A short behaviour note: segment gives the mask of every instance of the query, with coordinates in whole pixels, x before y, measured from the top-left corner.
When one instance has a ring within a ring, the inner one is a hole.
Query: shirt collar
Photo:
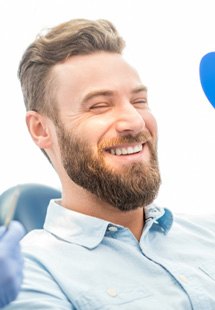
[[[153,226],[154,225],[158,225],[165,234],[167,234],[171,228],[173,223],[173,215],[171,211],[166,208],[161,208],[155,205],[156,204],[152,204],[144,208],[145,214],[145,224],[143,232],[143,234],[146,234]]]
[[[107,230],[110,225],[123,228],[122,226],[94,217],[83,214],[63,207],[58,204],[56,200],[51,200],[48,207],[46,219],[44,225],[44,229],[55,235],[59,238],[63,240],[68,242],[73,243],[92,249],[96,247],[100,244],[104,237]],[[154,224],[159,225],[164,232],[167,233],[171,227],[173,219],[172,214],[168,209],[159,208],[153,204],[145,208],[145,225],[144,229],[143,234],[147,232]]]
[[[103,240],[106,230],[108,226],[109,222],[68,209],[65,208],[59,205],[56,200],[51,200],[48,207],[46,219],[44,225],[44,229],[55,235],[60,238],[68,242],[77,244],[91,249],[97,246]]]

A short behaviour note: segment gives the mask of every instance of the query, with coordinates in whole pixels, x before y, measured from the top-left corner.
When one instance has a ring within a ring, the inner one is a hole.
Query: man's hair
[[[75,19],[59,25],[51,29],[44,35],[39,35],[33,43],[28,47],[23,56],[19,66],[18,75],[20,80],[23,93],[26,110],[33,110],[42,113],[55,120],[57,110],[54,89],[54,77],[50,74],[54,65],[74,55],[86,55],[101,51],[117,53],[121,54],[125,45],[124,41],[119,35],[113,24],[106,20],[98,20],[94,21],[85,19]]]

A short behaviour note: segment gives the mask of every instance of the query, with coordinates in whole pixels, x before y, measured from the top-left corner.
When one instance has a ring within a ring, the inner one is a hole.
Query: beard
[[[135,137],[130,135],[104,142],[98,146],[98,153],[94,154],[87,141],[77,136],[74,131],[70,132],[64,128],[63,123],[56,126],[63,167],[71,180],[86,190],[97,196],[101,200],[122,211],[130,211],[150,204],[156,198],[161,182],[157,157],[157,146],[152,144],[150,140],[151,135],[147,132],[140,133]],[[142,143],[146,140],[150,151],[150,159],[149,163],[143,162],[137,162],[123,167],[120,171],[116,171],[105,163],[105,149],[109,148],[115,145],[138,142]]]

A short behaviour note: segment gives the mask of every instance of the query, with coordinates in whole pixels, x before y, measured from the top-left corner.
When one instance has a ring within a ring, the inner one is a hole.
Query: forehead
[[[73,56],[65,61],[54,66],[53,71],[56,86],[57,100],[62,100],[62,97],[69,99],[72,98],[78,100],[87,95],[87,93],[94,90],[105,89],[115,92],[129,92],[133,89],[142,85],[140,78],[136,70],[127,63],[120,54],[102,52],[89,55]]]

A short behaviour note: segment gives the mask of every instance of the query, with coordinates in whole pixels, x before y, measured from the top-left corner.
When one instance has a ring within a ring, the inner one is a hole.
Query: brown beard
[[[125,137],[114,139],[98,146],[98,156],[94,155],[86,140],[76,137],[75,132],[66,131],[63,125],[58,123],[56,127],[61,154],[62,162],[65,170],[72,181],[95,195],[101,200],[106,202],[122,211],[128,211],[137,209],[139,207],[143,207],[151,203],[157,195],[161,181],[158,165],[156,145],[154,146],[149,140],[149,133],[142,133],[133,138],[131,135]],[[151,157],[149,163],[138,162],[131,164],[118,173],[106,165],[104,158],[105,149],[117,144],[140,142],[147,141]]]

